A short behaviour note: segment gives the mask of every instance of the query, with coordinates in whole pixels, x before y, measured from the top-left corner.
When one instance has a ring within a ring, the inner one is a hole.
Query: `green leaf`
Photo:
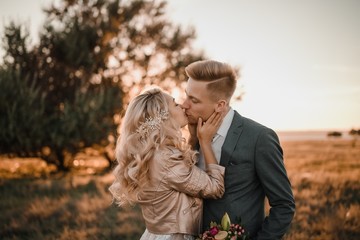
[[[222,218],[221,223],[221,225],[223,230],[228,231],[230,227],[231,222],[228,213],[227,215],[227,211]]]

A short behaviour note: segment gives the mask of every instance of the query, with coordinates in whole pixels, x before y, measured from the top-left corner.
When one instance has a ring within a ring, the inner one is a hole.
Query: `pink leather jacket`
[[[207,173],[195,166],[189,166],[181,152],[175,148],[158,151],[150,163],[150,180],[139,196],[139,203],[141,207],[146,226],[149,232],[156,234],[161,234],[180,233],[193,235],[197,235],[201,232],[202,210],[202,198],[221,198],[224,192],[224,174],[225,168],[216,164],[211,164],[207,166]]]

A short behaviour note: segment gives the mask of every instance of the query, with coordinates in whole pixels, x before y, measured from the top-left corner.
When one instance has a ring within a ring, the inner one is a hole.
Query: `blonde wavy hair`
[[[173,101],[171,97],[159,88],[155,88],[146,91],[133,99],[129,104],[121,125],[120,135],[117,141],[115,152],[116,158],[118,164],[114,170],[115,180],[109,189],[113,196],[115,202],[120,206],[132,205],[137,202],[138,196],[144,185],[149,179],[149,163],[153,158],[156,151],[170,147],[178,148],[183,154],[184,160],[188,161],[189,165],[195,164],[195,152],[186,144],[185,140],[182,136],[180,127],[171,115],[165,119],[162,120],[158,127],[153,129],[146,135],[138,133],[138,131],[148,119],[155,119],[162,112],[169,113],[169,101]]]

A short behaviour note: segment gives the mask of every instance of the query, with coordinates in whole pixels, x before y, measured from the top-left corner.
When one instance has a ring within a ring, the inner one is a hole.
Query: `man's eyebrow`
[[[188,94],[188,93],[185,88],[185,92],[187,96],[187,97],[193,100],[195,100],[199,102],[201,102],[200,99],[197,98]]]

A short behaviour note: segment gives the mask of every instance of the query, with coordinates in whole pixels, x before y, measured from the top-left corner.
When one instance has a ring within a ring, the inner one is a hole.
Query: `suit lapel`
[[[238,114],[235,110],[235,112],[231,125],[229,129],[223,145],[222,148],[221,154],[220,165],[224,166],[225,167],[227,166],[230,158],[235,148],[243,129],[242,124],[242,118],[240,114]]]

